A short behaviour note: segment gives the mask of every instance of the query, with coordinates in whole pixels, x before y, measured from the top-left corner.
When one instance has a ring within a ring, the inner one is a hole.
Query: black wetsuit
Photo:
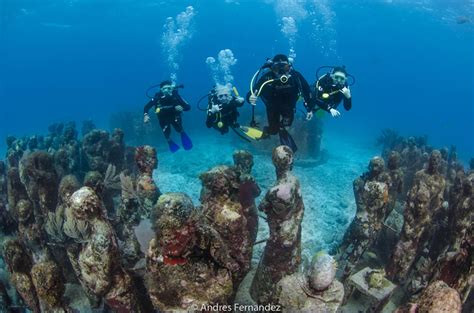
[[[144,113],[148,113],[149,110],[153,107],[157,116],[159,120],[160,126],[162,128],[164,135],[167,140],[170,138],[171,128],[171,124],[177,132],[182,133],[183,131],[181,112],[176,110],[176,106],[180,106],[183,107],[183,111],[189,111],[191,107],[187,102],[183,100],[181,96],[180,96],[175,90],[171,96],[164,96],[160,91],[145,105],[144,109]]]
[[[264,130],[265,133],[272,135],[277,134],[282,127],[291,126],[294,118],[296,104],[301,94],[303,97],[305,102],[305,106],[309,111],[309,106],[311,102],[311,93],[309,85],[304,77],[298,72],[292,69],[289,74],[291,75],[286,83],[282,83],[277,76],[271,71],[268,72],[259,79],[256,85],[255,89],[259,90],[264,83],[275,78],[275,81],[266,84],[259,95],[266,106],[268,125]],[[251,94],[250,91],[247,95],[247,102]]]
[[[318,109],[322,109],[328,112],[332,109],[336,109],[343,100],[344,109],[348,111],[352,108],[352,98],[346,98],[340,90],[344,87],[348,87],[346,85],[342,87],[335,84],[333,80],[329,74],[325,74],[316,82],[312,91],[313,97],[313,102],[311,105],[312,110]],[[327,93],[330,96],[327,98],[323,98],[323,93]],[[317,104],[318,108],[315,108]]]
[[[213,127],[214,128],[223,134],[227,133],[229,131],[229,127],[235,128],[239,126],[237,119],[239,115],[237,108],[243,106],[243,102],[238,101],[234,96],[228,104],[219,103],[215,96],[209,96],[209,104],[207,113],[206,126],[209,128]],[[212,105],[217,105],[222,109],[218,112],[214,113],[209,112]],[[217,124],[220,122],[224,124],[219,128]]]

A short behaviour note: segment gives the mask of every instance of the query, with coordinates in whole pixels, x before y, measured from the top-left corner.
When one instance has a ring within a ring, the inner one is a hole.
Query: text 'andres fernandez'
[[[272,304],[262,305],[245,305],[234,303],[233,305],[227,304],[212,304],[214,305],[207,304],[203,304],[199,306],[195,306],[194,309],[200,311],[223,312],[229,312],[233,311],[238,312],[281,312],[281,306]]]

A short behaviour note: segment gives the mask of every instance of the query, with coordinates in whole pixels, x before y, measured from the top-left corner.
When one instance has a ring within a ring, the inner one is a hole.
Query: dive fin
[[[170,139],[168,142],[169,148],[169,150],[173,153],[174,153],[180,149],[180,148],[174,141]]]
[[[321,109],[317,109],[316,114],[315,114],[317,118],[323,118],[325,114],[325,111]]]
[[[294,154],[297,150],[298,149],[292,137],[288,132],[288,131],[284,129],[280,129],[279,134],[281,144],[290,147]]]
[[[181,134],[181,139],[183,147],[185,150],[189,150],[193,148],[193,145],[191,140],[187,134],[183,131]]]
[[[242,132],[238,130],[234,127],[231,127],[231,128],[235,133],[238,136],[242,139],[248,142],[251,142],[251,140],[245,136]]]
[[[259,129],[253,127],[241,126],[240,129],[245,136],[251,139],[256,140],[261,139],[262,136],[264,132]]]

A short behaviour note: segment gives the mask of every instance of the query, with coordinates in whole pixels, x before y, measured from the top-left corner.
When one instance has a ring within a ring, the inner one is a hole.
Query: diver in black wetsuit
[[[171,152],[176,152],[180,147],[170,138],[171,130],[171,125],[180,134],[182,143],[185,150],[190,150],[192,147],[192,142],[183,129],[181,116],[183,111],[190,111],[190,105],[177,93],[177,87],[173,85],[171,81],[164,81],[160,83],[160,91],[144,106],[144,123],[147,123],[151,120],[147,112],[153,107],[158,118],[160,126],[167,141]]]
[[[332,71],[320,77],[316,82],[312,91],[314,101],[311,106],[311,110],[307,115],[308,120],[312,119],[313,112],[321,109],[330,113],[332,117],[339,117],[340,113],[337,109],[338,105],[342,102],[346,111],[350,110],[352,106],[351,92],[347,83],[347,72],[344,67],[334,67]]]
[[[297,102],[301,95],[304,100],[304,105],[310,113],[311,94],[309,85],[303,76],[293,68],[286,55],[279,54],[262,67],[271,69],[261,77],[251,91],[247,95],[247,100],[250,104],[255,105],[259,96],[261,97],[266,106],[268,126],[264,127],[264,138],[279,133],[281,142],[296,151],[296,146],[286,129],[291,126],[293,121]]]
[[[239,128],[240,126],[237,121],[239,114],[237,108],[242,107],[244,103],[244,98],[233,96],[230,87],[226,85],[217,85],[209,95],[208,102],[206,125],[209,129],[212,127],[217,130],[222,134],[228,133],[229,128]]]

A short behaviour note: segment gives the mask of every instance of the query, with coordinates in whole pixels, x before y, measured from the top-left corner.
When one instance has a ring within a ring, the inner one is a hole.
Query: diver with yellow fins
[[[346,111],[350,110],[352,106],[352,100],[350,86],[355,85],[355,77],[347,73],[345,66],[321,66],[316,73],[317,78],[312,93],[314,101],[311,107],[311,111],[307,113],[307,120],[311,119],[314,111],[319,117],[325,111],[331,114],[332,117],[339,117],[340,113],[337,109],[338,105],[342,102]],[[328,68],[332,70],[320,77],[319,73],[323,68]],[[351,78],[352,82],[348,83],[348,78]]]
[[[179,150],[181,148],[170,138],[171,132],[171,125],[180,134],[182,145],[185,150],[189,150],[193,147],[192,142],[188,135],[185,133],[182,124],[182,112],[190,110],[190,106],[178,93],[178,88],[183,88],[183,85],[175,86],[171,81],[167,80],[159,83],[160,90],[153,98],[148,95],[149,91],[158,85],[153,86],[148,89],[146,93],[150,100],[144,107],[144,123],[148,123],[150,119],[148,112],[152,107],[154,108],[164,135],[168,143],[170,151],[173,153]]]
[[[238,128],[241,126],[236,122],[239,115],[237,108],[242,107],[244,103],[244,98],[240,97],[236,91],[235,87],[232,88],[230,84],[224,85],[217,84],[211,91],[208,96],[208,103],[206,125],[209,128],[214,128],[222,134],[227,134],[230,128]],[[231,94],[234,90],[235,95]]]
[[[259,138],[267,138],[271,135],[279,134],[281,144],[289,146],[296,153],[297,147],[292,137],[288,132],[288,128],[292,125],[294,118],[297,102],[301,96],[304,100],[304,105],[308,113],[311,112],[311,108],[312,96],[309,84],[306,80],[298,71],[294,70],[292,64],[286,55],[278,54],[264,64],[255,74],[252,79],[250,86],[250,90],[247,95],[247,101],[253,106],[252,114],[259,96],[262,100],[266,107],[268,126],[264,127],[263,132]],[[268,71],[253,84],[262,71],[268,69]],[[255,122],[253,117],[252,122],[250,126],[255,127]]]
[[[246,141],[257,140],[261,137],[262,133],[259,129],[240,125],[237,120],[240,115],[237,109],[243,106],[245,99],[240,96],[235,86],[233,87],[229,82],[225,85],[217,84],[213,88],[209,93],[200,98],[197,104],[198,109],[206,112],[206,126],[209,128],[213,128],[220,132],[223,135],[229,132],[230,128],[241,138]],[[207,97],[208,101],[207,109],[200,107],[201,101]]]

